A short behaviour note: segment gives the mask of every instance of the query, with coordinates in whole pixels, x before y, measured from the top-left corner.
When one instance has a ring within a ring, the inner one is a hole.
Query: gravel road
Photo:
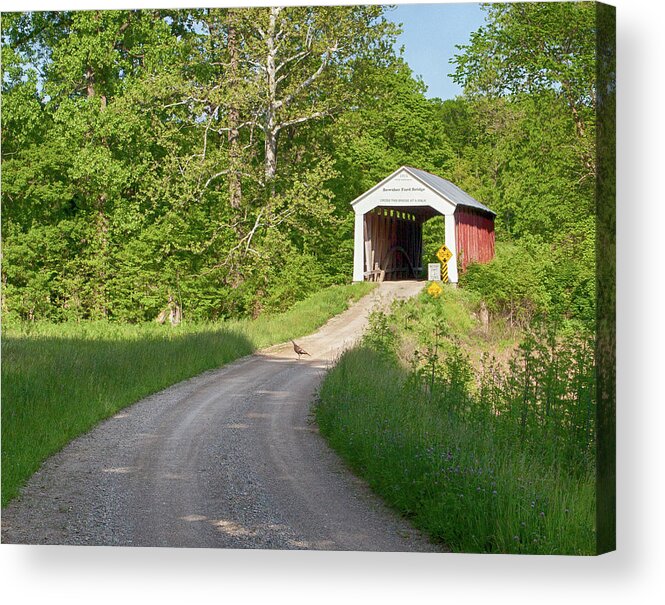
[[[386,551],[433,551],[440,550],[387,507],[330,450],[312,422],[310,404],[326,370],[343,349],[353,344],[363,331],[369,310],[394,298],[406,298],[420,291],[422,282],[387,282],[310,336],[297,340],[312,356],[298,360],[290,343],[272,347],[154,394],[108,419],[49,459],[23,489],[21,495],[2,512],[2,543],[59,544]]]

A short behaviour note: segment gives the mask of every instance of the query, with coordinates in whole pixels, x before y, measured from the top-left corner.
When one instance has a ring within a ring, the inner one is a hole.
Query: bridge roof
[[[420,169],[415,168],[408,166],[402,166],[386,178],[351,202],[351,205],[355,205],[359,202],[387,185],[391,181],[399,176],[409,175],[424,185],[433,192],[455,207],[460,206],[470,207],[495,216],[496,213],[454,184],[443,178]],[[415,200],[410,204],[417,205],[427,205],[427,203]],[[399,201],[407,201],[403,199]]]

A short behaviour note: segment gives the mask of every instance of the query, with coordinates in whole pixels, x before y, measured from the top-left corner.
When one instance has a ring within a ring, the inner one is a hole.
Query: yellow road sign
[[[444,244],[437,252],[436,256],[441,262],[445,264],[451,259],[453,255],[449,248]]]
[[[443,291],[443,288],[436,282],[432,282],[430,286],[429,286],[427,290],[430,295],[434,297],[439,297]]]

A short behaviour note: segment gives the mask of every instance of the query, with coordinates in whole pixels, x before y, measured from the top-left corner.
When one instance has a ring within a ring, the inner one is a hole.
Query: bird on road
[[[308,353],[292,340],[291,340],[294,350],[298,355],[299,360],[303,354],[304,355],[312,356]]]

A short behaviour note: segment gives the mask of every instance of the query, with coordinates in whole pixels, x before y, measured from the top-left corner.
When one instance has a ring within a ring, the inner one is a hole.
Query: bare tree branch
[[[283,60],[275,69],[275,73],[279,73],[284,67],[290,63],[295,60],[299,60],[311,54],[311,50],[304,50]]]
[[[315,80],[319,78],[327,66],[331,56],[337,49],[337,43],[327,49],[322,58],[318,69],[299,85],[298,85],[294,91],[282,99],[275,102],[275,110],[286,106],[304,90],[310,86]]]
[[[330,113],[325,111],[317,111],[307,116],[303,116],[298,118],[282,122],[276,126],[277,131],[290,126],[308,121],[314,119],[323,117],[331,115]]]
[[[250,120],[237,125],[235,128],[239,129],[245,127],[251,126],[255,126],[256,124],[256,120]],[[220,134],[224,132],[228,132],[232,129],[229,127],[220,127],[215,129],[216,132]]]

